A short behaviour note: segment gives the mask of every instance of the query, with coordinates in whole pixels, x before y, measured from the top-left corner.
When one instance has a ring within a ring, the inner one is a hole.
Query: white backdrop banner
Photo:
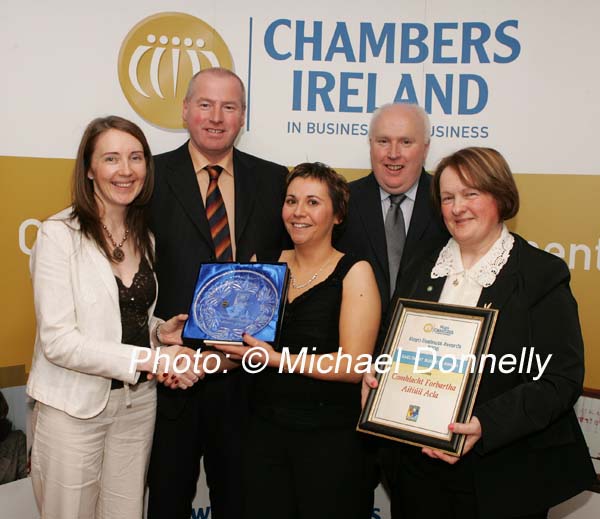
[[[108,0],[93,6],[71,0],[43,3],[32,0],[5,0],[0,24],[4,78],[2,85],[0,155],[39,157],[73,157],[84,125],[98,114],[116,113],[139,121],[151,121],[152,103],[135,111],[119,81],[119,59],[123,44],[136,25],[153,16],[156,23],[143,36],[154,36],[125,55],[141,82],[173,73],[175,64],[181,89],[194,67],[193,52],[200,67],[218,63],[228,66],[227,51],[232,66],[248,85],[248,123],[239,146],[282,163],[293,164],[306,160],[322,160],[340,168],[369,168],[366,135],[370,114],[376,106],[395,100],[419,102],[431,113],[434,140],[429,165],[448,152],[466,145],[488,145],[501,149],[517,172],[599,174],[599,167],[585,152],[595,148],[594,128],[600,112],[595,96],[600,86],[600,76],[595,65],[600,43],[595,32],[600,6],[595,0],[580,0],[569,5],[557,0],[506,1],[384,0],[367,5],[342,0],[291,2],[252,1]],[[184,133],[151,122],[143,125],[156,152],[173,148],[183,140]],[[148,97],[168,103],[173,89],[140,88]],[[197,21],[171,23],[164,15],[177,11]],[[213,29],[222,40],[220,46],[206,39],[197,45]]]
[[[5,247],[1,282],[4,342],[13,346],[0,349],[0,366],[30,366],[35,327],[27,262],[38,222],[67,205],[71,162],[74,157],[84,127],[95,117],[116,113],[141,125],[155,154],[180,146],[188,136],[181,123],[181,104],[188,80],[195,71],[217,65],[234,69],[247,85],[247,121],[237,146],[246,151],[289,166],[305,161],[322,161],[358,176],[370,168],[367,133],[371,114],[378,105],[394,101],[418,102],[431,114],[432,143],[426,167],[431,169],[441,157],[463,146],[493,146],[505,155],[515,173],[523,201],[521,213],[511,226],[541,247],[565,259],[571,269],[586,342],[587,384],[600,388],[600,321],[596,318],[600,297],[599,174],[594,127],[600,118],[600,72],[598,68],[600,4],[597,0],[579,0],[569,4],[556,0],[381,0],[369,3],[340,0],[252,0],[107,0],[94,4],[73,0],[3,0],[0,24],[2,80],[0,84],[0,190],[4,194],[0,238]],[[206,490],[202,482],[192,517],[211,517]],[[388,519],[388,503],[379,492],[372,519]]]

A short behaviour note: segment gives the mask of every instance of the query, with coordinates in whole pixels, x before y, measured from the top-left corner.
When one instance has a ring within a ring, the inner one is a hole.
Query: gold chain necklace
[[[114,248],[112,252],[112,258],[117,262],[121,262],[125,259],[125,254],[122,249],[123,245],[128,238],[129,230],[126,226],[125,231],[123,238],[120,243],[116,243],[112,235],[105,224],[101,224]]]
[[[290,278],[291,284],[294,289],[301,289],[306,287],[313,283],[326,266],[327,266],[331,259],[330,256],[325,263],[321,267],[318,271],[313,274],[309,280],[304,283],[300,284],[296,284],[296,279],[293,273],[290,268]]]

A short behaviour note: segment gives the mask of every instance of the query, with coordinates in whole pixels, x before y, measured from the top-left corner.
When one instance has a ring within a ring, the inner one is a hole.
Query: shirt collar
[[[509,232],[505,224],[503,224],[501,234],[484,256],[478,260],[476,264],[469,269],[465,270],[463,264],[458,243],[452,237],[440,253],[431,273],[432,279],[454,275],[463,274],[483,287],[490,287],[494,282],[496,277],[508,260],[510,253],[514,244],[514,238]]]
[[[193,145],[191,139],[188,143],[188,149],[193,162],[194,170],[197,174],[204,170],[205,167],[209,165],[218,165],[222,167],[224,172],[232,176],[233,176],[233,149],[231,149],[227,155],[220,161],[215,164],[211,162]]]
[[[414,202],[416,197],[416,193],[418,188],[419,182],[419,178],[404,194],[406,198]],[[379,185],[380,196],[382,202],[388,198],[391,195],[380,186]]]

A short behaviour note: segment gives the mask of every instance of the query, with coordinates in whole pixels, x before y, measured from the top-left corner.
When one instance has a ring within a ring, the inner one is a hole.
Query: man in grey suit
[[[407,265],[422,258],[426,253],[447,241],[449,235],[440,217],[429,202],[430,177],[423,168],[430,144],[430,123],[425,111],[415,104],[395,103],[381,106],[372,116],[369,132],[370,152],[372,172],[367,176],[350,183],[351,196],[346,226],[335,246],[341,250],[355,254],[371,263],[378,283],[384,316],[395,287]]]
[[[203,69],[192,78],[183,105],[183,117],[191,138],[179,148],[155,157],[156,177],[152,205],[152,228],[156,241],[156,272],[159,288],[155,314],[162,318],[188,312],[200,263],[212,261],[231,261],[248,262],[257,251],[280,249],[286,236],[281,217],[287,168],[234,149],[234,142],[244,124],[246,107],[244,85],[238,76],[225,68]],[[159,385],[157,418],[148,479],[149,489],[148,519],[189,519],[202,457],[210,493],[212,519],[240,519],[242,486],[241,468],[245,418],[247,414],[247,378],[240,368],[229,373],[210,375],[187,391],[171,390]]]

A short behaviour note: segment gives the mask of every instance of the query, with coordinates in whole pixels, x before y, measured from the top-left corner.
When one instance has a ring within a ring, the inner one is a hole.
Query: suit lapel
[[[386,283],[389,286],[389,272],[387,252],[387,246],[385,238],[385,231],[381,207],[381,197],[378,183],[376,181],[373,172],[366,178],[367,186],[364,197],[357,197],[357,203],[358,211],[366,231],[366,233],[381,269],[385,273]]]
[[[406,239],[405,249],[403,253],[402,264],[404,265],[406,260],[412,256],[412,252],[418,241],[421,239],[430,223],[432,217],[431,210],[431,206],[429,188],[429,183],[426,177],[427,173],[423,171],[420,176],[414,206]]]
[[[119,306],[118,291],[117,285],[114,274],[111,268],[110,263],[96,243],[89,239],[82,236],[82,247],[86,255],[91,259],[91,263],[95,266],[93,270],[107,290],[114,304]]]
[[[187,215],[211,249],[214,247],[206,214],[197,179],[188,147],[187,141],[183,146],[179,148],[171,161],[167,166],[168,170],[166,177],[167,182]]]
[[[234,174],[235,198],[235,230],[236,248],[239,250],[247,225],[253,211],[257,195],[258,186],[257,181],[258,175],[252,174],[252,167],[249,163],[248,158],[234,148],[233,152]]]
[[[437,302],[439,299],[446,280],[445,277],[431,279],[430,275],[433,264],[430,264],[424,269],[422,278],[417,280],[413,288],[410,292],[410,298],[420,300]]]

